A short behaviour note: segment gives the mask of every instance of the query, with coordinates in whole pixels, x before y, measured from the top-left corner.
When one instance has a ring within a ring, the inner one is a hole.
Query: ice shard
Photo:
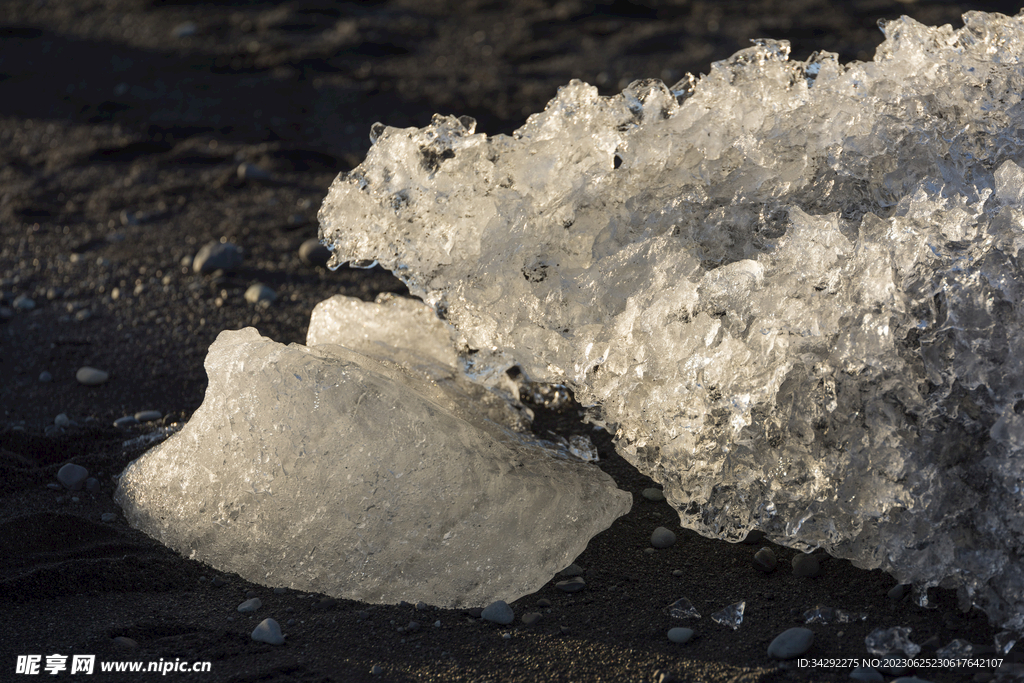
[[[371,259],[391,270],[456,329],[464,367],[471,377],[494,384],[513,363],[534,381],[568,384],[591,412],[590,419],[614,431],[620,453],[661,484],[684,525],[706,535],[737,541],[754,528],[795,549],[821,548],[866,568],[885,568],[903,582],[958,587],[964,605],[978,605],[1005,627],[1024,631],[1024,353],[1024,282],[1019,251],[1024,242],[1024,17],[969,12],[963,28],[928,27],[906,18],[884,24],[885,39],[871,62],[840,64],[834,54],[819,52],[804,61],[791,61],[786,41],[765,40],[671,87],[655,80],[638,81],[613,98],[575,80],[511,136],[477,134],[472,120],[437,115],[425,129],[375,128],[375,141],[362,165],[335,180],[320,212],[321,239],[333,249],[333,264]]]
[[[277,344],[251,328],[220,333],[205,361],[210,383],[203,403],[182,430],[132,463],[121,476],[115,497],[131,524],[183,554],[264,585],[284,586],[377,603],[424,602],[441,606],[480,606],[533,592],[575,559],[593,536],[630,509],[631,497],[595,466],[572,457],[570,451],[513,429],[525,418],[496,395],[466,381],[446,362],[455,356],[444,348],[447,332],[421,303],[386,299],[377,304],[336,297],[316,308],[309,334],[313,346]]]

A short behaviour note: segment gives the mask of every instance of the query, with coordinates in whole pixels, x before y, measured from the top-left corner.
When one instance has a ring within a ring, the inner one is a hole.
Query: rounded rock
[[[530,612],[522,616],[522,623],[528,626],[535,624],[543,617],[540,613],[536,612]]]
[[[203,246],[193,259],[192,266],[194,273],[211,273],[217,270],[232,271],[241,266],[243,261],[243,252],[237,245],[230,243],[211,242]]]
[[[769,547],[764,547],[755,553],[752,559],[753,566],[760,571],[766,573],[771,573],[777,567],[777,560],[773,551]]]
[[[271,618],[266,618],[252,631],[251,638],[256,641],[263,642],[273,645],[283,645],[285,640],[278,622]]]
[[[138,647],[138,643],[133,639],[123,636],[120,636],[113,638],[113,642],[119,646],[128,649],[135,649]]]
[[[853,669],[849,675],[850,678],[861,683],[884,683],[884,677],[875,668],[859,666]]]
[[[114,427],[122,429],[137,425],[140,423],[134,416],[124,416],[117,419],[112,423]]]
[[[35,301],[25,294],[21,294],[12,301],[12,306],[16,309],[24,311],[28,311],[33,310],[36,306]]]
[[[276,292],[270,287],[261,283],[257,283],[248,287],[244,295],[245,300],[252,305],[260,302],[273,302],[277,297]]]
[[[89,366],[83,366],[76,371],[76,380],[81,384],[88,386],[95,386],[105,383],[109,378],[109,373]]]
[[[793,659],[807,652],[813,644],[815,634],[810,629],[799,627],[786,630],[775,638],[768,647],[768,654],[771,658],[783,660]]]
[[[820,575],[820,564],[818,560],[815,556],[806,554],[797,554],[792,560],[793,575],[800,577],[814,577]]]
[[[557,573],[562,577],[569,578],[579,576],[583,574],[584,570],[577,564],[574,563]]]
[[[66,488],[73,491],[77,491],[82,489],[89,474],[88,470],[84,467],[73,463],[69,463],[61,467],[57,474],[58,481]]]
[[[110,512],[105,512],[107,513],[102,513],[101,517],[101,521],[107,523],[115,522],[118,518],[118,514]]]
[[[511,607],[504,601],[499,600],[491,603],[483,609],[480,616],[484,619],[491,622],[506,625],[511,624],[514,620],[514,613]]]
[[[54,425],[58,427],[65,428],[69,427],[71,425],[71,421],[65,412],[57,415],[54,419]]]
[[[586,583],[583,577],[578,576],[571,579],[557,582],[554,586],[559,590],[568,593],[573,593],[581,591],[586,587]]]
[[[680,644],[685,643],[692,639],[694,632],[692,629],[681,627],[676,627],[668,630],[667,637],[671,642]]]
[[[262,601],[258,598],[251,598],[240,604],[237,608],[237,612],[248,613],[254,612],[262,606]]]
[[[651,545],[657,549],[663,549],[671,547],[675,544],[677,539],[675,533],[664,527],[657,527],[651,535]]]
[[[642,491],[642,496],[646,499],[653,502],[660,502],[666,500],[662,490],[657,488],[647,488]]]
[[[301,260],[307,264],[316,267],[326,267],[327,263],[331,256],[331,251],[315,238],[312,238],[303,242],[299,249],[299,255]]]
[[[47,383],[52,381],[52,376],[50,372],[46,371],[42,371],[38,377],[38,381],[43,383]]]
[[[145,411],[140,411],[134,414],[134,418],[140,423],[158,420],[162,418],[162,414],[160,411],[152,410]]]

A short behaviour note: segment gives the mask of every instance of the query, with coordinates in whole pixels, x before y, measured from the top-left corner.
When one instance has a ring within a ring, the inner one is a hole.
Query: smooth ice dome
[[[789,61],[787,42],[765,40],[670,88],[656,80],[638,81],[614,98],[599,97],[595,88],[574,80],[511,137],[476,134],[472,120],[438,116],[425,129],[374,128],[375,142],[362,165],[335,180],[320,212],[321,239],[333,249],[333,264],[376,261],[395,273],[455,329],[465,371],[481,381],[495,384],[514,363],[533,381],[567,383],[591,412],[590,419],[614,431],[620,453],[661,484],[684,525],[710,536],[739,540],[754,528],[795,549],[817,548],[922,586],[957,586],[965,605],[978,604],[999,624],[1024,630],[1024,518],[1021,495],[1024,449],[1024,291],[1019,250],[1024,243],[1024,18],[971,12],[960,30],[927,27],[906,18],[884,24],[885,39],[872,62],[841,65],[832,53],[816,53],[804,62]]]
[[[131,524],[183,554],[265,585],[289,587],[375,603],[424,602],[441,606],[482,606],[498,599],[509,601],[536,590],[583,551],[589,539],[631,508],[631,497],[598,468],[571,457],[565,451],[488,418],[492,406],[469,400],[454,382],[445,382],[391,361],[381,361],[335,344],[330,332],[339,325],[324,309],[378,306],[335,299],[320,309],[309,332],[319,346],[284,345],[260,336],[254,328],[221,332],[205,359],[209,382],[204,402],[182,430],[132,463],[123,473],[115,496]],[[361,340],[372,347],[400,347],[408,337],[392,337],[368,325]],[[367,320],[387,318],[386,312],[374,311]]]

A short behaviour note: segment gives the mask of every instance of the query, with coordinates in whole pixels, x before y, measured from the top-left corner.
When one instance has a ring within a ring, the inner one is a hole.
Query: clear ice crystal
[[[974,647],[970,642],[958,638],[953,640],[945,646],[938,649],[936,653],[938,657],[952,659],[968,659],[974,654]]]
[[[1010,631],[1001,631],[994,636],[994,644],[997,651],[1002,654],[1008,654],[1014,647],[1019,637],[1017,633]]]
[[[721,610],[712,614],[710,618],[716,623],[737,630],[742,623],[745,607],[745,601],[741,601],[729,605]]]
[[[803,617],[806,624],[813,624],[817,623],[825,625],[832,624],[843,624],[866,620],[868,616],[866,613],[858,612],[851,612],[844,610],[820,605],[804,612]]]
[[[893,627],[888,629],[882,628],[875,629],[865,637],[865,644],[869,653],[878,656],[884,656],[902,652],[909,657],[914,657],[920,652],[921,647],[910,640],[911,627]]]
[[[309,333],[312,346],[274,343],[251,328],[220,333],[205,359],[210,383],[203,403],[183,429],[132,463],[122,475],[115,496],[131,524],[186,556],[268,586],[282,586],[377,603],[426,602],[440,606],[482,606],[535,591],[582,552],[589,539],[631,508],[631,497],[595,466],[561,455],[555,446],[514,430],[518,413],[501,397],[471,383],[447,363],[455,357],[442,349],[447,333],[420,303],[385,300],[374,305],[335,298],[317,307]]]
[[[667,613],[673,618],[678,619],[700,618],[701,615],[687,598],[680,598],[666,608]]]
[[[792,62],[786,41],[765,40],[670,88],[656,80],[637,81],[615,97],[600,97],[594,87],[574,80],[512,136],[486,136],[452,117],[438,116],[424,129],[381,128],[363,164],[335,180],[320,211],[321,239],[333,249],[333,262],[379,260],[454,327],[464,372],[494,386],[514,364],[529,381],[566,385],[590,412],[588,420],[614,432],[620,454],[658,482],[686,528],[734,541],[759,528],[774,541],[802,551],[819,548],[864,568],[884,568],[906,584],[958,587],[963,606],[977,605],[1005,629],[1024,629],[1024,493],[1024,289],[1020,252],[1024,238],[1024,17],[968,12],[962,29],[927,27],[906,17],[883,24],[885,39],[872,62],[841,64],[831,52]]]

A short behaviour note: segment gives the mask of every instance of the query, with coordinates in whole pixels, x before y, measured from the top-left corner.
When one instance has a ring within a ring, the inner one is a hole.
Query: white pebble
[[[98,369],[87,366],[82,366],[76,373],[76,380],[80,383],[87,386],[93,386],[101,384],[105,382],[109,379],[109,373]]]
[[[246,291],[244,295],[245,300],[251,304],[255,304],[259,302],[271,302],[275,300],[277,296],[273,289],[266,285],[259,283],[250,286]]]
[[[252,639],[256,641],[263,642],[273,645],[280,645],[284,644],[285,640],[278,622],[270,617],[262,621],[254,630],[251,635]]]

